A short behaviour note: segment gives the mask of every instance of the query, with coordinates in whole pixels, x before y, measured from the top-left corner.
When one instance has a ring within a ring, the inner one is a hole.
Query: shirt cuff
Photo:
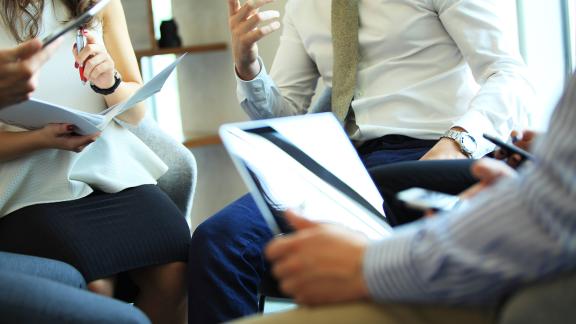
[[[495,145],[483,138],[484,131],[487,131],[492,134],[495,132],[493,124],[486,119],[479,111],[469,111],[454,123],[453,127],[463,127],[469,134],[473,136],[477,144],[477,148],[472,157],[475,158],[481,158],[495,149]],[[498,136],[501,134],[494,134]]]
[[[378,302],[391,301],[409,301],[411,297],[425,294],[424,291],[420,286],[413,268],[411,258],[411,246],[418,233],[416,229],[409,226],[406,228],[398,231],[391,237],[382,241],[376,242],[369,246],[366,251],[364,256],[363,273],[369,292],[373,299]]]
[[[248,100],[249,102],[258,103],[266,102],[268,89],[270,89],[274,84],[272,80],[268,74],[264,64],[259,56],[258,60],[260,64],[261,70],[255,78],[247,81],[240,78],[235,69],[235,73],[237,82],[237,90],[239,102],[244,102],[242,101]]]

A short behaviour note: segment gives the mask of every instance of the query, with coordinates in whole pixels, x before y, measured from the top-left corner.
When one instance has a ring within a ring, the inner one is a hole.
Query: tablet
[[[389,235],[393,229],[388,225],[383,209],[383,200],[351,143],[339,123],[331,113],[326,113],[222,125],[220,135],[226,149],[253,197],[260,211],[273,233],[277,234],[290,232],[291,228],[284,219],[284,210],[293,210],[305,218],[318,222],[338,224],[363,233],[371,239],[380,239]]]
[[[101,0],[96,4],[89,9],[84,13],[65,24],[62,28],[54,32],[42,40],[43,47],[47,46],[63,35],[70,31],[77,29],[83,25],[87,22],[93,17],[97,15],[111,0]]]

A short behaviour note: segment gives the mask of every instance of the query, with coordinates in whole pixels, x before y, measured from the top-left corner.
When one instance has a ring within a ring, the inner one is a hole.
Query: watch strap
[[[104,89],[98,87],[91,82],[90,86],[94,92],[104,95],[109,95],[114,93],[121,83],[122,79],[118,71],[115,71],[114,76],[115,81],[114,83],[110,88]]]

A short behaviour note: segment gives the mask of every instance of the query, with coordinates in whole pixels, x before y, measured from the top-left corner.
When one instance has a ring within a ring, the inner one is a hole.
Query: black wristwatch
[[[114,93],[121,83],[122,79],[118,71],[114,71],[114,77],[115,81],[113,85],[109,88],[105,89],[101,89],[92,83],[89,84],[94,92],[104,95],[109,95]]]

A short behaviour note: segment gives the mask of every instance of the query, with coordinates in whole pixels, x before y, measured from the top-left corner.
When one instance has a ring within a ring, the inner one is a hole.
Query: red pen
[[[84,32],[84,28],[82,27],[77,30],[76,38],[77,50],[78,54],[79,53],[81,52],[85,45]],[[79,68],[80,78],[84,85],[87,81],[87,80],[84,75],[84,68],[83,64],[78,66],[80,67]]]

